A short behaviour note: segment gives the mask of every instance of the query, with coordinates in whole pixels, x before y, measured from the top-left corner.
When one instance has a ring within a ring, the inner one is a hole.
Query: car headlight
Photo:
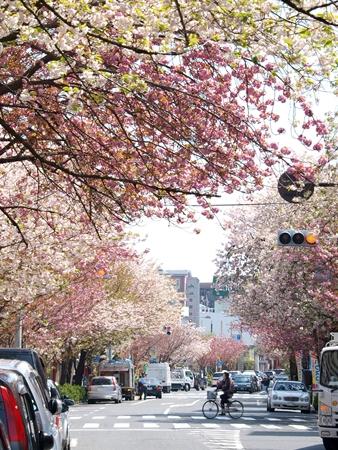
[[[275,393],[272,398],[275,400],[279,399],[278,398],[278,397]]]
[[[320,401],[319,408],[319,414],[323,416],[331,416],[332,414],[332,408],[329,406],[321,402]]]
[[[308,402],[309,400],[309,395],[305,394],[307,395],[303,395],[301,398],[302,401],[304,402]]]

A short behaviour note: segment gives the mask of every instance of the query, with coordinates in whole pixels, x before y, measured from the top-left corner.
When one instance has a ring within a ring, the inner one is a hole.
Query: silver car
[[[69,414],[69,406],[74,405],[75,402],[73,400],[66,398],[62,398],[60,393],[55,383],[50,379],[48,379],[47,382],[50,393],[51,398],[56,398],[62,402],[62,409],[59,415],[54,416],[54,421],[56,426],[60,431],[62,442],[62,450],[70,450],[70,437]]]
[[[36,370],[32,368],[30,364],[25,361],[0,359],[0,368],[11,370],[19,374],[23,377],[30,392],[34,400],[34,411],[39,430],[45,436],[50,438],[51,444],[48,448],[55,450],[62,450],[60,430],[55,425],[54,417],[60,413],[62,408],[62,403],[57,399],[51,399],[47,397],[47,394],[40,376]]]
[[[301,410],[302,413],[309,413],[311,409],[310,400],[310,396],[304,384],[300,382],[292,381],[276,381],[271,388],[268,389],[267,406],[267,411],[272,412],[276,409],[284,409]]]
[[[120,386],[117,382],[115,377],[111,376],[98,376],[92,378],[91,382],[88,387],[87,393],[88,403],[94,403],[97,401],[112,400],[116,403],[122,403],[122,390]]]

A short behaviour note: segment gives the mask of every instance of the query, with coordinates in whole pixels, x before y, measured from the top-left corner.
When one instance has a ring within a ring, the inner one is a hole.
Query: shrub
[[[80,402],[85,400],[86,395],[86,391],[84,387],[76,385],[66,384],[59,386],[59,390],[61,395],[64,395],[73,400],[76,402]]]

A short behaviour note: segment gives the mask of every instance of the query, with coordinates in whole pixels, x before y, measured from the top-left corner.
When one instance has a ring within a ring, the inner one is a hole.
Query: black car
[[[248,375],[238,375],[233,377],[235,392],[242,391],[246,391],[252,393],[256,391],[256,387],[255,382],[252,376]]]
[[[162,398],[162,387],[160,384],[159,380],[158,380],[155,378],[149,378],[145,379],[144,384],[146,386],[147,390],[146,396],[154,396],[157,398]]]
[[[194,374],[194,388],[197,390],[205,390],[207,387],[207,379],[199,374]]]

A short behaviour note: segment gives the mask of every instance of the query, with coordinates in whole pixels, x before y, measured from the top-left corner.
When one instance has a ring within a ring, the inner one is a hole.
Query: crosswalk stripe
[[[251,426],[246,424],[238,423],[240,424],[231,424],[232,427],[239,429],[247,429],[251,428]]]
[[[299,430],[309,430],[310,428],[310,427],[302,425],[289,425],[289,427]]]
[[[130,423],[115,423],[114,426],[114,428],[128,428],[130,427]]]
[[[190,424],[186,423],[173,423],[174,428],[177,429],[182,429],[191,428]]]
[[[93,416],[92,419],[95,420],[101,420],[106,418],[106,416]]]
[[[281,419],[277,418],[266,418],[266,420],[271,421],[281,421]]]
[[[146,428],[159,428],[159,425],[155,423],[149,422],[147,422],[143,424],[143,427]]]
[[[77,447],[78,443],[78,439],[76,438],[72,438],[70,442],[70,447],[74,448]]]
[[[181,416],[173,415],[168,415],[167,418],[170,419],[176,420],[181,419]]]
[[[281,427],[279,426],[274,425],[270,424],[261,424],[262,427],[266,429],[271,429],[275,430],[277,429],[281,429]]]
[[[220,426],[220,425],[213,423],[203,423],[203,425],[202,423],[203,427],[208,428],[219,428]]]
[[[91,429],[99,428],[100,424],[98,423],[85,423],[83,426],[83,428],[93,428]]]
[[[132,417],[129,415],[121,415],[116,417],[118,418],[116,419],[129,419]]]

